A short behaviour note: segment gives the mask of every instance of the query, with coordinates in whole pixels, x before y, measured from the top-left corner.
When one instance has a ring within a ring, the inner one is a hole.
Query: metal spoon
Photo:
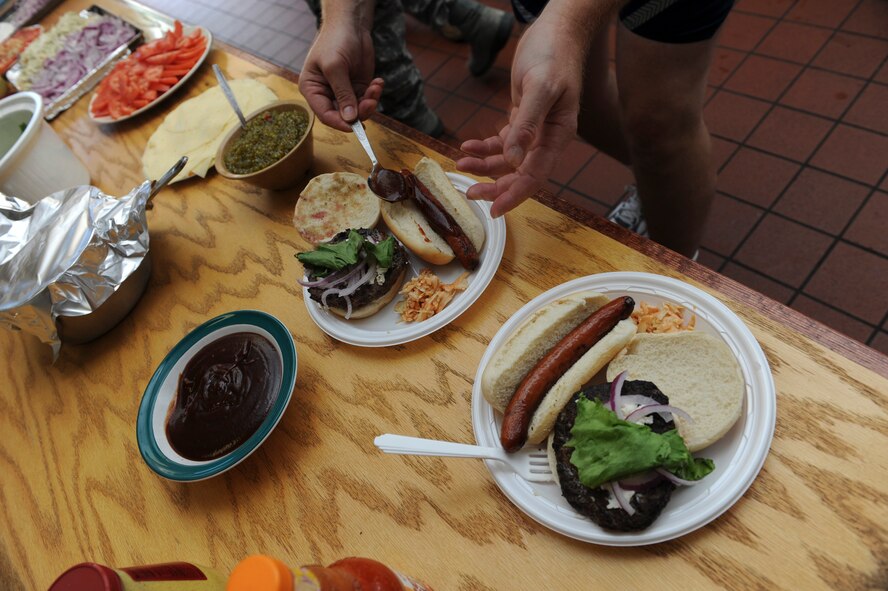
[[[378,197],[386,201],[394,202],[406,200],[409,196],[405,181],[402,175],[396,171],[381,167],[369,141],[362,123],[359,119],[351,124],[354,133],[370,159],[373,166],[371,173],[368,179],[368,186]]]
[[[225,96],[239,119],[242,128],[246,128],[246,121],[242,112],[237,103],[236,99],[221,70],[217,64],[213,64],[213,69],[220,86]]]
[[[372,148],[362,123],[358,118],[351,125],[352,129],[371,161],[375,170],[379,166],[379,163]]]

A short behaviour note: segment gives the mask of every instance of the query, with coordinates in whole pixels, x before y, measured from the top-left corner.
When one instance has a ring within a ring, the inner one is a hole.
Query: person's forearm
[[[322,27],[326,24],[338,26],[344,25],[356,28],[363,28],[368,31],[372,29],[375,0],[322,0]]]

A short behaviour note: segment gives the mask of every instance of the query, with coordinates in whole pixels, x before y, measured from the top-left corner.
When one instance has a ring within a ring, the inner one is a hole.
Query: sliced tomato
[[[161,65],[157,65],[153,66],[147,66],[144,71],[144,77],[149,80],[152,81],[158,80],[164,76],[165,68]]]
[[[116,119],[130,114],[136,110],[148,106],[176,84],[193,69],[207,48],[207,39],[198,28],[185,37],[181,22],[175,21],[173,29],[163,37],[142,46],[126,59],[116,64],[109,75],[99,84],[93,104],[92,112],[95,117],[111,116]]]

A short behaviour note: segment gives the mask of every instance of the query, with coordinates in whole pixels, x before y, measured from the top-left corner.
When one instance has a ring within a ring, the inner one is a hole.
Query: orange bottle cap
[[[273,557],[262,555],[254,555],[244,559],[237,564],[230,575],[227,584],[226,591],[293,591],[293,578],[292,574],[286,565]]]

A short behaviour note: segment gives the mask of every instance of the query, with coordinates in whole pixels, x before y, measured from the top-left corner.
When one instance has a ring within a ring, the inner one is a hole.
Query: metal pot
[[[72,344],[82,344],[96,339],[112,329],[124,319],[139,301],[145,290],[150,277],[152,268],[151,255],[149,250],[137,268],[121,283],[116,291],[95,310],[88,314],[76,316],[57,316],[56,325],[59,337],[62,342]]]

